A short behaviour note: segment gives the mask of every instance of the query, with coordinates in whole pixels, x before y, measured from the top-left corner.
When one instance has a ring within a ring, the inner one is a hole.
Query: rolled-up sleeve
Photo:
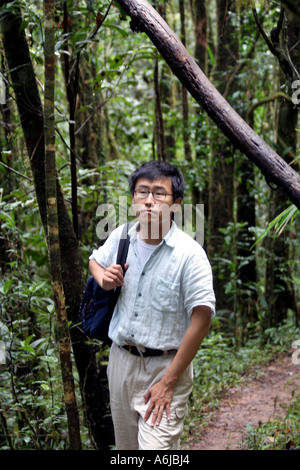
[[[215,296],[213,288],[213,280],[211,267],[204,250],[200,246],[198,251],[192,255],[192,259],[188,264],[187,262],[182,274],[182,291],[184,306],[185,310],[190,317],[194,308],[198,306],[208,306],[211,310],[211,317],[215,317]]]
[[[109,236],[103,245],[97,249],[94,249],[92,253],[89,258],[89,260],[94,260],[105,269],[112,264],[116,262],[117,253],[120,236],[120,227],[116,228]]]

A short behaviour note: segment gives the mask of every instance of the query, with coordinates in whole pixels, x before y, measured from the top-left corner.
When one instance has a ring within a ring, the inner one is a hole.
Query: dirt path
[[[300,365],[293,364],[292,359],[292,353],[283,356],[279,359],[262,368],[263,374],[253,381],[239,389],[229,389],[222,401],[219,408],[214,417],[213,421],[206,427],[201,436],[199,441],[190,443],[190,450],[237,450],[241,448],[241,443],[244,436],[243,431],[247,423],[252,423],[253,427],[257,427],[260,423],[266,422],[275,416],[283,413],[283,409],[279,404],[287,404],[292,402],[293,398],[291,392],[300,381],[298,380],[288,385],[285,383],[294,377],[300,376]]]

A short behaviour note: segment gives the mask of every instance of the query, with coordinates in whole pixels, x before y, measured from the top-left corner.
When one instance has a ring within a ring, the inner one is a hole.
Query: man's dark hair
[[[143,164],[134,171],[129,177],[129,183],[131,194],[133,194],[135,189],[136,183],[138,179],[143,178],[153,181],[153,180],[166,177],[171,179],[172,183],[173,198],[175,200],[180,197],[183,198],[184,192],[184,180],[182,174],[178,168],[170,163],[166,162],[157,161],[153,160],[154,161],[147,162]]]

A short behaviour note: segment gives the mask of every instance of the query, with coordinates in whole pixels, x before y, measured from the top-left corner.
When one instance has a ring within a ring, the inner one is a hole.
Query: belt
[[[166,351],[148,348],[144,348],[145,350],[146,351],[142,351],[136,347],[132,345],[123,345],[122,348],[128,351],[132,354],[138,356],[142,355],[141,354],[145,357],[150,356],[161,356],[167,354],[176,353],[177,351],[176,349],[166,350]]]

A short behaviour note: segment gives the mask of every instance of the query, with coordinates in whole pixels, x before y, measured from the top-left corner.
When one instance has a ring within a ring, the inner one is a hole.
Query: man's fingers
[[[154,407],[154,404],[150,403],[148,407],[144,416],[144,420],[146,423],[151,414]]]
[[[122,269],[120,265],[111,265],[105,270],[104,277],[104,282],[114,283],[113,284],[115,285],[112,287],[117,286],[122,286],[123,284],[123,274]]]
[[[145,404],[147,403],[151,395],[151,393],[149,389],[145,394],[144,396],[144,400]]]
[[[155,408],[153,412],[153,415],[151,425],[152,427],[157,426],[159,426],[160,423],[163,415],[164,409],[163,405],[158,408]]]
[[[163,406],[165,405],[159,405],[155,406],[155,404],[151,402],[150,403],[147,409],[144,418],[144,420],[146,423],[152,413],[151,425],[152,427],[156,426],[160,426],[159,425],[163,416],[164,410],[166,410],[167,418],[168,422],[170,419],[170,407],[169,405]],[[148,400],[146,400],[146,394],[145,396],[145,402],[146,404]]]
[[[168,422],[171,418],[171,414],[170,409],[173,393],[167,390],[160,380],[150,388],[144,395],[144,401],[146,405],[149,402],[144,418],[146,423],[152,412],[151,422],[151,426],[159,426],[165,409]]]
[[[118,278],[123,279],[123,273],[121,265],[111,265],[108,269],[107,267],[107,271],[117,276]]]
[[[106,273],[105,271],[104,277],[105,281],[111,282],[116,284],[117,285],[122,285],[123,283],[123,276],[122,278],[117,274],[116,273],[107,271]]]

